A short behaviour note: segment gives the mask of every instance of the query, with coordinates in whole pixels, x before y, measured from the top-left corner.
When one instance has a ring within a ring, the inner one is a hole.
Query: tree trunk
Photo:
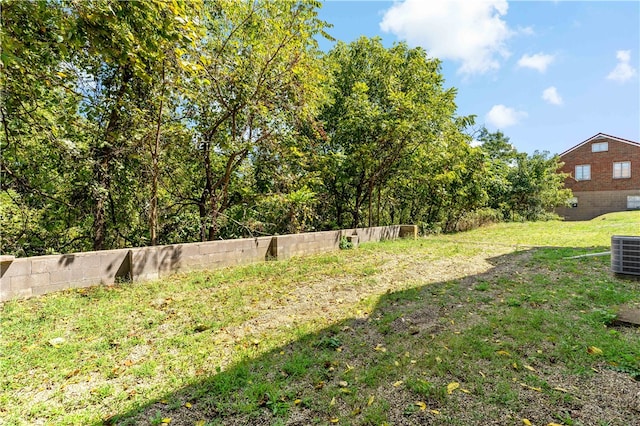
[[[380,222],[381,204],[381,186],[378,186],[378,194],[377,207],[377,211],[376,226],[380,226]]]
[[[209,194],[210,214],[210,220],[208,232],[208,241],[212,241],[216,238],[218,231],[218,219],[220,211],[218,204],[218,198],[213,191]]]
[[[106,231],[106,211],[107,191],[109,191],[109,183],[108,176],[109,160],[105,158],[105,159],[94,166],[94,175],[95,175],[98,188],[95,194],[96,202],[94,213],[94,224],[93,251],[103,250]]]
[[[165,85],[165,73],[164,64],[163,62],[162,75],[162,85],[160,97],[160,103],[158,112],[154,142],[151,150],[152,164],[152,182],[150,206],[149,224],[150,230],[150,244],[153,246],[157,245],[158,210],[158,191],[159,169],[160,135],[161,137],[161,124],[163,109],[163,101]]]
[[[362,202],[361,193],[360,189],[357,193],[355,202],[355,206],[352,212],[353,222],[353,227],[356,228],[359,226],[360,216],[360,210]]]
[[[213,194],[213,183],[212,168],[210,154],[210,142],[206,141],[203,145],[203,159],[205,171],[205,187],[202,194],[200,210],[201,220],[201,238],[203,242],[212,240],[211,236],[212,234],[212,224],[206,225],[209,219],[209,211],[208,206],[212,208],[214,207],[214,203],[212,202]]]
[[[206,206],[206,200],[204,192],[198,204],[200,224],[200,238],[201,242],[207,241],[206,228],[207,215]]]
[[[368,227],[372,227],[372,202],[373,184],[371,181],[368,186]]]
[[[94,212],[94,225],[93,250],[104,250],[104,243],[106,236],[106,203],[110,189],[110,170],[111,161],[115,153],[116,133],[120,124],[120,103],[133,76],[130,66],[126,65],[121,69],[122,79],[121,84],[115,97],[115,101],[109,117],[108,123],[104,135],[104,139],[100,147],[94,151],[93,156],[96,162],[94,169],[94,177],[97,184],[97,188],[95,192],[96,204]]]

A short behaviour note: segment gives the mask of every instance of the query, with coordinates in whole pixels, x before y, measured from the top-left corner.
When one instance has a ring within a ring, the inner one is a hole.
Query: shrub
[[[502,216],[503,217],[502,213],[498,210],[490,208],[483,208],[469,213],[465,213],[455,226],[455,231],[460,232],[466,231],[484,226],[495,223],[503,222]]]

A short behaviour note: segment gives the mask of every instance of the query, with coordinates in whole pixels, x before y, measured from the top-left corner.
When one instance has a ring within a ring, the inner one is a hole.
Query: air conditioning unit
[[[620,274],[639,275],[640,277],[640,236],[612,236],[611,241],[611,268],[612,272]]]

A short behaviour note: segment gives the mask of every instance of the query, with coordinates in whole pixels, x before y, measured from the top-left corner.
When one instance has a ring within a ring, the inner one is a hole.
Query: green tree
[[[221,1],[207,4],[209,16],[206,21],[207,35],[197,53],[199,65],[202,69],[202,78],[192,80],[196,86],[190,91],[196,95],[188,99],[191,124],[197,133],[198,139],[193,155],[199,166],[193,178],[199,182],[200,194],[196,202],[201,222],[201,240],[211,240],[217,237],[221,216],[234,202],[230,189],[240,167],[251,157],[256,158],[267,144],[294,131],[296,122],[313,113],[315,102],[320,96],[320,85],[323,79],[319,66],[316,36],[323,34],[326,24],[317,18],[318,1],[299,1],[251,2]]]
[[[436,144],[416,150],[406,163],[396,175],[393,181],[393,190],[396,200],[394,215],[401,222],[421,224],[426,229],[438,231],[453,231],[462,216],[485,206],[487,201],[485,181],[487,171],[483,153],[479,148],[470,147],[471,138],[462,132],[463,128],[473,121],[473,117],[457,117],[442,132]]]
[[[48,250],[83,249],[89,237],[85,231],[81,202],[87,165],[83,158],[84,151],[83,140],[87,130],[83,118],[76,115],[81,98],[75,94],[75,83],[68,60],[69,50],[67,36],[74,24],[61,3],[8,1],[3,3],[0,16],[2,23],[0,44],[2,45],[0,77],[2,129],[0,133],[0,186],[4,194],[2,200],[5,214],[18,214],[23,217],[19,243],[3,241],[2,249],[21,254],[45,254]]]
[[[145,230],[148,215],[151,241],[155,240],[158,168],[162,124],[170,91],[165,77],[174,78],[185,66],[178,58],[177,49],[197,40],[199,3],[153,1],[131,2],[97,0],[84,2],[67,1],[5,2],[2,9],[2,139],[2,190],[15,189],[21,196],[15,199],[40,212],[41,222],[33,230],[32,244],[58,249],[75,247],[83,250],[87,242],[95,249],[148,242]]]
[[[487,162],[487,174],[485,178],[485,183],[487,190],[489,200],[488,207],[501,211],[505,219],[510,211],[509,199],[512,188],[512,184],[508,176],[522,154],[518,153],[514,146],[510,143],[510,139],[500,131],[493,133],[489,132],[485,127],[482,127],[476,139],[481,143],[482,150],[485,154]]]
[[[93,207],[93,249],[102,249],[108,236],[108,214],[110,214],[112,235],[108,246],[118,245],[117,238],[125,239],[128,244],[140,244],[141,238],[139,228],[143,228],[144,219],[136,207],[145,203],[136,189],[143,177],[137,172],[142,169],[143,161],[135,155],[140,139],[152,140],[149,151],[151,158],[151,210],[150,215],[151,240],[155,243],[159,141],[168,62],[175,61],[175,51],[181,44],[192,41],[197,29],[187,11],[198,10],[198,3],[166,2],[158,0],[141,2],[123,2],[106,0],[87,2],[72,2],[70,6],[76,17],[74,63],[83,73],[87,83],[83,90],[85,97],[82,112],[92,124],[94,138],[90,143],[90,158],[93,165],[92,194],[95,201]],[[154,103],[149,101],[150,93],[158,95]],[[154,84],[161,88],[154,92],[151,88]],[[145,113],[152,118],[145,120]]]
[[[512,219],[520,217],[526,220],[539,220],[545,217],[545,213],[558,206],[565,205],[572,195],[571,190],[563,188],[566,175],[558,171],[562,165],[557,155],[552,156],[546,151],[541,153],[537,151],[530,155],[519,156],[516,165],[510,169],[507,178],[511,185],[508,202],[511,210]]]
[[[563,205],[571,195],[569,190],[564,189],[564,175],[558,172],[561,165],[558,156],[552,156],[547,152],[540,153],[536,151],[533,155],[518,152],[510,142],[509,138],[499,131],[492,133],[488,132],[486,128],[482,128],[477,139],[482,142],[481,146],[488,163],[488,172],[486,180],[486,184],[489,197],[489,207],[500,210],[506,220],[520,218],[527,220],[537,220],[543,217],[545,213],[556,206]]]
[[[382,194],[387,182],[399,168],[405,158],[421,146],[437,144],[438,136],[452,119],[455,111],[455,89],[444,90],[439,61],[427,57],[425,51],[419,48],[410,49],[406,44],[401,43],[387,49],[378,38],[371,39],[363,37],[349,44],[339,42],[326,58],[332,77],[331,101],[322,111],[320,116],[328,137],[325,149],[325,168],[326,187],[330,192],[338,226],[343,226],[343,210],[351,213],[351,226],[362,226],[362,215],[366,211],[369,226],[374,223],[373,205],[375,193]]]

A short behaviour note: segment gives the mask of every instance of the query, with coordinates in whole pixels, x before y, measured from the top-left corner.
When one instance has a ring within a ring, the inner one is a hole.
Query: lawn
[[[638,235],[640,218],[639,212],[611,214],[588,222],[551,222],[500,224],[459,234],[365,244],[356,249],[303,258],[178,275],[163,280],[61,292],[27,300],[3,303],[0,311],[0,424],[72,424],[213,425],[276,424],[411,425],[415,424],[478,425],[492,424],[631,425],[640,417],[640,330],[615,324],[615,309],[621,304],[640,306],[640,282],[611,275],[608,256],[569,258],[576,255],[608,251],[611,235]]]

